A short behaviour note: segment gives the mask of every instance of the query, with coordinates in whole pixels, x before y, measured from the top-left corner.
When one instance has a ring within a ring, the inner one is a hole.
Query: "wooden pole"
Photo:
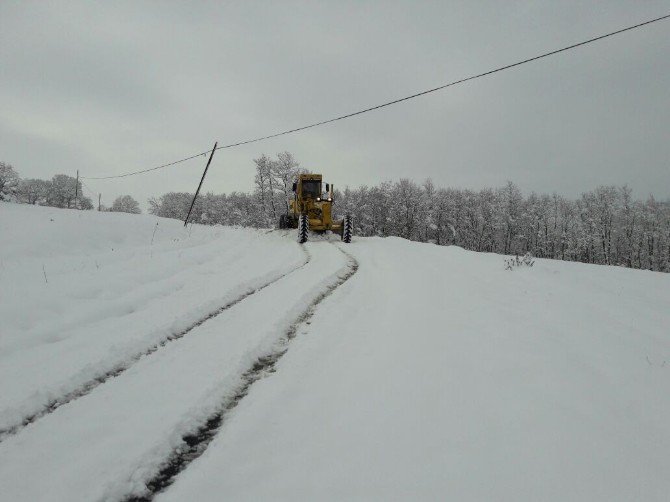
[[[208,161],[195,194],[192,201],[190,208],[186,217],[184,221],[184,226],[186,227],[197,197],[204,181],[206,175],[214,154],[217,148],[218,142],[216,142],[213,148]]]
[[[99,211],[100,213],[101,209],[101,193],[99,193],[98,212]]]

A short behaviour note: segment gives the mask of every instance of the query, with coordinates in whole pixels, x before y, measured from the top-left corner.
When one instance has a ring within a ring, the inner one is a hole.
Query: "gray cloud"
[[[327,2],[156,3],[0,2],[0,158],[13,164],[23,177],[49,177],[56,173],[80,171],[89,176],[147,168],[207,149],[216,140],[227,143],[291,128],[379,103],[670,12],[668,2]],[[259,144],[218,152],[204,189],[217,192],[251,189],[255,156],[291,150],[305,167],[321,171],[338,185],[373,184],[385,179],[432,177],[437,185],[478,188],[516,181],[525,191],[558,192],[574,196],[599,184],[629,184],[639,196],[670,197],[670,94],[670,20],[563,54],[357,118]],[[157,173],[111,181],[87,182],[108,201],[125,192],[142,199],[171,190],[194,190],[205,159],[198,159]]]

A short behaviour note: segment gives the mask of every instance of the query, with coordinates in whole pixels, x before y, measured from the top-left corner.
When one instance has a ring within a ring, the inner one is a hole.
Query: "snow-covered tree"
[[[262,156],[254,160],[256,167],[255,186],[256,184],[256,194],[263,211],[264,226],[274,226],[278,218],[275,190],[276,183],[274,182],[272,173],[273,165],[273,161],[264,154]]]
[[[77,188],[77,180],[70,176],[63,174],[58,174],[53,177],[49,191],[47,195],[47,205],[54,207],[67,208],[74,207],[75,199],[79,192],[81,194],[81,183]]]
[[[122,212],[136,214],[140,214],[141,212],[138,202],[129,195],[123,195],[125,196],[120,196],[115,199],[110,208],[109,211],[114,212]]]
[[[19,183],[20,178],[14,169],[12,165],[0,161],[0,200],[9,200],[15,196]]]
[[[392,207],[391,212],[393,221],[398,235],[410,240],[417,240],[419,236],[419,229],[420,221],[419,216],[422,206],[421,188],[414,181],[407,179],[401,179],[394,187],[392,198]]]
[[[193,194],[184,192],[169,192],[157,198],[152,198],[148,200],[149,206],[149,213],[162,217],[172,218],[184,220],[186,217],[193,198]],[[202,204],[202,198],[198,198],[192,212],[191,221],[199,221],[203,211]]]
[[[277,154],[277,160],[271,163],[271,174],[275,180],[275,185],[280,196],[282,209],[280,211],[288,214],[289,208],[289,200],[293,197],[292,186],[297,177],[300,172],[299,164],[289,152],[285,151]]]
[[[20,202],[30,204],[39,204],[41,205],[45,203],[51,186],[50,182],[46,180],[36,179],[26,179],[20,181],[16,192]]]

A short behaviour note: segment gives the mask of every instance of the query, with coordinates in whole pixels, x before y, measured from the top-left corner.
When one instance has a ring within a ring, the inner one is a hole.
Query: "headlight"
[[[321,201],[321,199],[322,198],[318,197],[316,199],[317,202]]]
[[[332,202],[332,198],[328,198],[328,201],[331,202]]]

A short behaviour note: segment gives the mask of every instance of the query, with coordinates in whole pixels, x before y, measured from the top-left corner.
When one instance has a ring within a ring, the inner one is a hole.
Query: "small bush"
[[[532,267],[534,264],[534,260],[531,254],[528,252],[520,259],[518,255],[512,258],[505,259],[505,270],[512,270],[518,267]]]

